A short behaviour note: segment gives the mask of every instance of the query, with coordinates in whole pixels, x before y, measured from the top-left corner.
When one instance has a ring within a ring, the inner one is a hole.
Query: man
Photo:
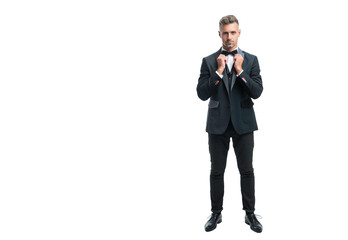
[[[222,18],[219,23],[220,30],[219,35],[222,40],[222,48],[209,56],[203,58],[200,74],[197,87],[197,93],[199,98],[204,101],[210,98],[206,128],[209,139],[209,150],[211,158],[210,186],[211,206],[212,213],[208,221],[205,225],[205,231],[213,231],[222,220],[221,211],[223,210],[224,180],[224,175],[230,140],[231,137],[233,141],[233,146],[241,179],[241,188],[243,208],[246,212],[245,221],[254,232],[262,232],[262,226],[254,214],[255,206],[254,183],[254,175],[252,163],[254,140],[253,131],[258,129],[253,108],[253,102],[251,98],[256,99],[260,96],[263,90],[262,82],[259,65],[257,57],[241,50],[238,46],[238,39],[241,33],[239,27],[239,23],[236,17],[231,14]]]

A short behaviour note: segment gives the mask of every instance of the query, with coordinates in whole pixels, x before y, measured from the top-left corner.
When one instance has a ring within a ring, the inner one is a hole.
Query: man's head
[[[237,47],[239,37],[241,32],[239,28],[239,24],[238,20],[235,16],[231,15],[229,15],[222,18],[221,19],[219,23],[220,30],[219,31],[219,35],[222,40],[222,44],[224,49],[230,51]]]

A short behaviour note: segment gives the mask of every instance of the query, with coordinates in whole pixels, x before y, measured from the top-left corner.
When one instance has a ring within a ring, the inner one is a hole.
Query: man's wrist
[[[222,80],[223,76],[222,72],[220,73],[217,69],[216,73]]]
[[[219,68],[215,71],[220,75],[224,75],[223,74],[224,69]]]
[[[237,77],[239,77],[242,73],[244,70],[243,69],[239,69],[235,71],[237,72]]]

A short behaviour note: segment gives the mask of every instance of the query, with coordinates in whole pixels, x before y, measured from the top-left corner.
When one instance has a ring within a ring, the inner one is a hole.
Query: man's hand
[[[217,59],[218,68],[217,71],[220,75],[222,75],[226,65],[227,61],[227,59],[225,55],[222,54],[221,53]]]
[[[242,65],[244,60],[242,56],[239,54],[235,54],[234,57],[234,67],[237,73],[238,76],[242,70]]]

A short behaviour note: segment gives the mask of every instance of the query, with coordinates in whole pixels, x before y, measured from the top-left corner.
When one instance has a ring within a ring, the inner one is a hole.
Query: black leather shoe
[[[261,233],[263,229],[263,228],[261,224],[257,219],[255,215],[256,214],[246,214],[245,219],[245,223],[249,225],[250,225],[251,230],[256,231],[254,232]]]
[[[208,232],[213,230],[218,226],[216,225],[222,222],[222,217],[221,213],[212,213],[209,219],[205,225],[205,231]]]

